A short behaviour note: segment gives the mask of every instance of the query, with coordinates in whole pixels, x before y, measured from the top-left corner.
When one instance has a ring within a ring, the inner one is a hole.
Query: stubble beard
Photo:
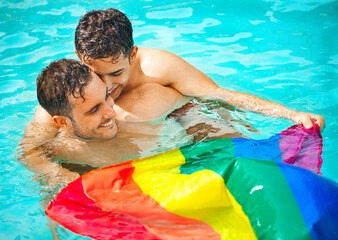
[[[73,132],[75,136],[75,137],[79,138],[85,141],[92,141],[105,140],[109,140],[115,138],[117,134],[117,131],[113,136],[104,138],[105,137],[90,137],[90,134],[83,134],[80,127],[71,119],[73,127]],[[92,132],[94,132],[93,130]]]

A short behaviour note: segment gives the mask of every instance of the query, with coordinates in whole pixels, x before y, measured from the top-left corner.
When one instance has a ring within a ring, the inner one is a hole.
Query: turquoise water
[[[208,1],[129,1],[87,1],[26,1],[1,1],[0,6],[0,133],[1,137],[0,204],[0,239],[51,239],[52,235],[47,225],[47,220],[39,203],[43,197],[42,188],[31,179],[35,176],[19,164],[14,155],[17,144],[23,133],[24,128],[33,116],[37,103],[35,88],[35,80],[39,71],[53,60],[63,58],[76,58],[73,49],[74,30],[80,17],[88,10],[112,7],[121,9],[131,18],[134,28],[135,44],[144,47],[152,47],[168,50],[180,56],[213,78],[220,86],[253,94],[285,105],[292,109],[317,113],[325,116],[327,126],[324,132],[323,175],[338,182],[338,168],[336,162],[338,149],[335,145],[338,140],[338,69],[338,51],[337,36],[338,4],[335,0],[283,1],[278,0]],[[254,114],[247,114],[246,119],[262,132],[261,138],[281,131],[292,124],[288,120],[267,118]],[[59,228],[60,239],[83,239],[64,229]]]

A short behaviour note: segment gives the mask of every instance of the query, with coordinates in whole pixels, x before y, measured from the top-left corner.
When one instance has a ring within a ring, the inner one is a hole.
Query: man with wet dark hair
[[[206,75],[179,57],[166,51],[148,48],[140,48],[133,46],[132,27],[130,22],[125,14],[116,9],[111,8],[104,10],[94,10],[85,14],[80,20],[75,32],[75,41],[76,53],[80,60],[88,65],[107,85],[109,89],[109,93],[114,100],[136,87],[148,83],[155,83],[164,86],[169,86],[175,89],[183,95],[203,97],[210,97],[223,100],[232,105],[242,109],[259,113],[273,117],[287,118],[299,124],[303,124],[307,128],[312,128],[312,121],[316,121],[323,129],[325,125],[323,117],[315,114],[290,110],[282,105],[247,94],[228,90],[221,88]]]
[[[25,166],[44,178],[47,183],[53,185],[65,181],[67,182],[79,176],[78,173],[62,166],[57,162],[70,163],[78,163],[93,167],[99,167],[106,166],[126,160],[137,157],[140,152],[145,151],[152,147],[156,147],[158,136],[157,132],[161,130],[159,125],[147,124],[147,121],[163,116],[177,103],[181,96],[178,92],[170,88],[151,83],[140,86],[130,91],[118,100],[120,108],[114,109],[114,101],[109,94],[107,85],[86,65],[75,60],[67,59],[63,59],[53,62],[40,72],[37,79],[37,97],[41,106],[51,119],[41,117],[41,111],[37,111],[33,119],[26,128],[20,146],[21,154],[20,159]],[[132,123],[130,127],[125,120],[141,122],[138,126],[145,134],[139,131]],[[119,128],[115,119],[120,120]]]
[[[92,80],[91,69],[86,65],[75,60],[69,59],[61,59],[50,64],[37,76],[37,97],[40,104],[51,116],[59,115],[63,115],[71,118],[71,105],[69,101],[69,96],[72,95],[75,99],[80,97],[84,99],[83,95],[84,88]]]
[[[107,93],[105,85],[89,67],[75,60],[66,59],[62,59],[52,63],[43,70],[37,79],[37,95],[40,105],[52,116],[55,123],[60,127],[65,127],[67,134],[88,140],[93,139],[110,139],[116,136],[117,130],[117,126],[115,120],[116,113],[113,108],[114,102]],[[96,92],[91,96],[88,89],[92,89],[92,85],[94,85]],[[100,114],[101,109],[105,110],[104,114]],[[103,92],[99,92],[99,87],[103,88]],[[98,104],[91,103],[96,99]],[[85,109],[85,113],[78,111]]]
[[[124,13],[113,9],[109,9],[106,11],[93,10],[82,17],[76,29],[75,40],[75,46],[77,51],[84,61],[109,57],[115,57],[111,60],[117,60],[121,53],[125,56],[130,56],[133,50],[134,44],[132,33],[133,31],[131,23]],[[93,31],[88,31],[89,28],[96,30]]]

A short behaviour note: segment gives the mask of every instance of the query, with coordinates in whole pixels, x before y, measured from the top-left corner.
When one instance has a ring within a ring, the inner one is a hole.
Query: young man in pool
[[[75,60],[62,59],[52,63],[42,71],[37,80],[37,92],[39,103],[48,113],[51,119],[40,119],[41,115],[37,113],[27,127],[21,144],[22,160],[26,167],[41,176],[46,176],[45,181],[52,185],[64,181],[69,181],[79,176],[76,172],[69,170],[70,164],[66,169],[56,162],[61,159],[66,163],[79,163],[94,167],[102,167],[137,157],[141,153],[150,149],[156,150],[158,142],[158,137],[161,126],[144,122],[126,124],[122,121],[148,121],[162,116],[169,112],[181,97],[179,93],[171,88],[152,83],[146,84],[133,89],[117,100],[119,107],[114,109],[114,101],[110,96],[106,84],[86,65]],[[116,119],[120,120],[118,128]]]
[[[316,121],[323,130],[325,125],[324,118],[319,115],[310,113],[295,111],[289,109],[282,105],[247,94],[228,90],[220,87],[206,75],[176,55],[162,50],[147,48],[140,48],[134,45],[132,34],[133,30],[130,22],[126,15],[115,9],[108,9],[106,10],[94,10],[85,14],[80,20],[75,32],[75,41],[76,53],[80,60],[85,63],[107,84],[110,96],[115,100],[123,96],[130,91],[138,87],[148,83],[154,83],[173,88],[183,95],[197,97],[208,97],[222,100],[238,108],[263,114],[267,116],[285,118],[289,119],[308,128],[312,128],[312,122]]]
[[[125,119],[143,117],[131,112],[135,111],[139,114],[145,114],[142,108],[148,108],[150,117],[160,110],[163,114],[170,110],[167,105],[166,94],[161,91],[175,93],[179,92],[184,95],[206,97],[210,97],[223,100],[236,107],[274,117],[281,117],[288,118],[297,123],[302,124],[307,128],[311,128],[313,119],[323,128],[324,120],[321,116],[314,114],[289,110],[284,106],[243,93],[228,90],[221,88],[203,73],[175,55],[161,50],[135,47],[133,43],[131,23],[125,15],[116,9],[108,9],[104,11],[93,11],[88,13],[80,20],[75,36],[76,52],[80,60],[88,65],[101,79],[108,87],[108,93],[115,101],[115,110]],[[32,132],[28,136],[34,136],[34,142],[47,140],[54,139],[55,133],[59,124],[55,125],[53,117],[39,106],[32,123],[27,128],[26,132]],[[63,176],[74,174],[65,170]],[[37,159],[41,158],[38,153],[34,153]],[[40,129],[41,134],[33,134]],[[159,107],[153,109],[153,104]],[[49,134],[45,129],[51,129]],[[33,122],[40,122],[34,126]],[[54,169],[59,169],[57,164]],[[143,99],[146,95],[147,101]],[[83,156],[87,154],[85,150]]]

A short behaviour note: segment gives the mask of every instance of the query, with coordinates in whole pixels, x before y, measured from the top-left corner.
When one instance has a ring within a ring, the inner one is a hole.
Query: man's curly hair
[[[78,98],[82,97],[85,101],[84,94],[84,87],[88,85],[92,80],[91,73],[91,69],[86,65],[75,60],[69,59],[62,59],[53,62],[40,72],[37,78],[37,97],[40,104],[51,116],[57,115],[66,116],[72,119],[72,106],[69,101],[69,97],[71,94],[74,98]]]
[[[129,57],[133,49],[134,43],[132,35],[133,31],[131,23],[125,14],[116,9],[109,8],[105,10],[94,10],[86,13],[79,21],[75,34],[75,46],[77,51],[85,62],[101,58],[112,57],[112,60],[116,60],[122,54]]]

